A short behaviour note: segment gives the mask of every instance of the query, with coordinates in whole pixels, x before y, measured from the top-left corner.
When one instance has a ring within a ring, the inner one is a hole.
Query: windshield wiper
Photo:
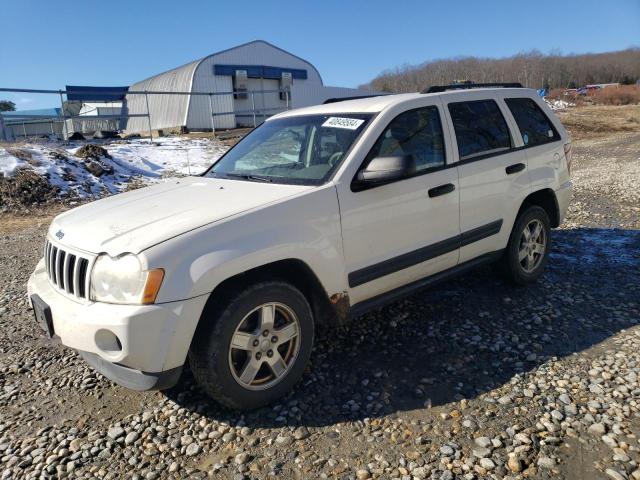
[[[241,178],[252,181],[266,182],[269,183],[273,182],[272,178],[256,175],[251,174],[229,173],[225,173],[225,177]]]

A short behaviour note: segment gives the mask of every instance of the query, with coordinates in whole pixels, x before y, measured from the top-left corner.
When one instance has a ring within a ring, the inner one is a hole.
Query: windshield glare
[[[347,114],[289,117],[267,121],[250,133],[226,154],[207,172],[204,176],[261,181],[315,185],[324,183],[340,164],[352,145],[365,127],[371,115]]]

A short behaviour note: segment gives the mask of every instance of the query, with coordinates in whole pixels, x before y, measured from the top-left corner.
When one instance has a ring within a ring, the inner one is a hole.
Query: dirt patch
[[[40,228],[49,224],[55,216],[69,208],[69,205],[58,203],[44,207],[40,207],[36,209],[25,209],[18,211],[5,214],[0,214],[0,235],[6,235],[29,230],[35,228]]]
[[[570,133],[574,140],[606,136],[617,133],[640,133],[640,105],[627,105],[623,106],[588,106],[572,108],[562,111],[558,113],[561,121]]]

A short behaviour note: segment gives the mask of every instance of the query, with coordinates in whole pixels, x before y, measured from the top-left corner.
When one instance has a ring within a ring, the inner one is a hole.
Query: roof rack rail
[[[443,92],[447,90],[460,90],[464,89],[485,88],[524,88],[521,83],[517,82],[512,82],[510,83],[465,83],[448,85],[438,86],[432,86],[423,90],[419,93],[427,94],[425,93],[434,93]]]
[[[371,95],[354,96],[344,97],[340,97],[330,98],[324,101],[323,104],[327,104],[340,102],[345,101],[360,99],[376,97],[381,96],[385,96],[388,94],[373,94]]]

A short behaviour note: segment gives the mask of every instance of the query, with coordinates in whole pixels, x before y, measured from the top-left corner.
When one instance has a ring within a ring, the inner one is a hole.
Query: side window
[[[421,172],[431,169],[445,166],[445,147],[440,117],[436,107],[426,107],[405,112],[393,119],[376,142],[367,157],[367,161],[379,156],[413,155],[416,160],[417,172]]]
[[[496,102],[492,100],[475,101],[452,103],[448,105],[454,127],[457,141],[460,160],[464,160],[483,155],[501,152],[511,149],[512,145],[508,126]]]
[[[534,101],[528,98],[513,98],[509,99],[504,99],[513,116],[519,128],[523,141],[526,146],[533,146],[558,140],[561,138],[550,120]]]

